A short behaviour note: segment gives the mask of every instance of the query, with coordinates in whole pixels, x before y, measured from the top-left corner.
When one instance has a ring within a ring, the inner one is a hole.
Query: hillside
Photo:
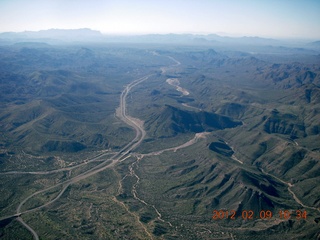
[[[169,105],[165,105],[165,106],[155,111],[153,115],[150,115],[149,119],[145,123],[146,128],[150,135],[156,137],[161,138],[168,137],[172,137],[180,133],[192,132],[196,133],[208,131],[208,132],[216,130],[235,127],[241,125],[241,122],[237,121],[233,121],[231,118],[213,113],[205,112],[195,112],[182,110],[175,107]]]
[[[319,236],[320,202],[320,160],[320,71],[317,53],[289,47],[265,46],[264,43],[275,43],[270,39],[258,39],[254,38],[230,39],[217,36],[197,36],[196,45],[191,45],[194,35],[174,35],[156,36],[151,35],[133,39],[130,44],[115,43],[52,45],[36,41],[19,43],[0,47],[0,175],[2,185],[0,203],[0,236],[9,239],[29,239],[32,234],[17,220],[22,219],[42,238],[53,239],[268,239],[315,239]],[[132,43],[145,38],[167,41],[166,45],[156,44],[143,45]],[[64,34],[64,31],[52,30],[35,34],[36,38],[49,34]],[[228,45],[213,47],[220,40],[229,41]],[[172,40],[185,42],[178,46],[167,42]],[[101,33],[84,30],[83,34],[99,35]],[[239,49],[232,45],[235,40],[239,41]],[[83,31],[71,31],[73,37]],[[249,47],[252,42],[260,44]]]

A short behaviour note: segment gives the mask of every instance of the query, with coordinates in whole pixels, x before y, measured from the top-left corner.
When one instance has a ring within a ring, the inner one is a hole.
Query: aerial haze
[[[235,240],[304,239],[320,239],[320,13],[320,0],[220,0],[162,0],[104,0],[0,0],[0,239],[142,239],[158,240],[167,239],[200,240],[225,239]]]
[[[138,34],[159,33],[163,34],[170,33],[199,33],[203,34],[216,33],[233,36],[254,36],[278,38],[291,38],[316,39],[320,38],[319,24],[320,20],[320,2],[316,0],[307,0],[303,1],[297,0],[268,1],[264,0],[259,1],[235,0],[226,1],[216,0],[211,1],[207,0],[196,1],[188,0],[162,1],[122,0],[118,1],[102,0],[87,1],[83,0],[76,1],[48,0],[43,1],[37,0],[26,1],[20,0],[1,0],[0,5],[0,32],[35,31],[54,28],[63,29],[89,28],[100,31],[106,34]]]

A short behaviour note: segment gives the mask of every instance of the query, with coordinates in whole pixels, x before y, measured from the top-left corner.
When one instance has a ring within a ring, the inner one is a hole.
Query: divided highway
[[[70,179],[42,190],[36,192],[30,195],[26,198],[21,201],[16,210],[16,214],[9,216],[1,217],[0,221],[12,218],[16,218],[20,223],[30,231],[35,239],[39,239],[37,233],[27,224],[22,219],[21,215],[32,212],[36,211],[51,204],[59,199],[70,185],[79,181],[85,179],[106,169],[112,167],[117,163],[122,160],[126,159],[132,150],[138,146],[143,140],[146,134],[141,120],[128,116],[126,112],[127,112],[126,100],[128,94],[133,87],[146,80],[156,74],[150,74],[134,81],[127,85],[121,94],[120,99],[120,105],[117,111],[117,117],[124,122],[130,126],[135,130],[136,134],[135,138],[131,141],[117,153],[110,158],[107,159],[101,163],[90,169]],[[57,196],[53,199],[40,206],[30,209],[21,212],[21,210],[24,204],[30,199],[35,196],[39,194],[58,187],[62,187],[62,189]],[[38,175],[43,174],[49,174],[61,171],[71,170],[72,168],[68,169],[63,169],[50,171],[36,172],[16,172],[16,171],[4,173],[2,174],[34,174]],[[101,156],[99,154],[99,159]]]
[[[33,236],[35,240],[39,239],[39,237],[34,229],[31,228],[28,224],[23,221],[22,216],[28,213],[37,211],[57,201],[65,192],[69,186],[105,170],[105,169],[114,167],[118,163],[126,160],[130,155],[131,151],[138,147],[146,136],[146,131],[144,130],[143,123],[140,119],[134,118],[127,114],[127,98],[132,88],[141,83],[156,75],[157,74],[150,74],[138,79],[125,86],[124,90],[121,92],[119,108],[116,111],[116,116],[122,121],[133,128],[135,132],[135,137],[118,152],[114,153],[110,158],[109,156],[99,164],[69,179],[44,189],[35,192],[22,200],[17,207],[16,213],[9,216],[0,217],[0,221],[12,219],[15,219],[21,223]],[[37,195],[56,188],[60,190],[58,194],[52,199],[37,207],[25,210],[22,210],[24,204]],[[75,166],[48,171],[30,172],[23,172],[13,171],[4,173],[0,173],[1,175],[14,174],[30,174],[39,175],[50,174],[64,171],[68,171],[88,163],[89,162],[98,160],[111,153],[102,153],[88,160],[88,162],[81,163]],[[182,148],[187,147],[195,143],[200,138],[205,137],[206,133],[197,133],[195,137],[182,145],[147,154],[142,154],[138,157],[142,158],[143,156],[158,155],[166,151],[175,151]],[[292,195],[295,201],[303,207],[320,211],[320,210],[303,204],[291,189],[292,185],[270,174],[265,172],[261,169],[264,174],[272,176],[281,182],[288,185],[288,190]],[[172,57],[168,56],[175,64],[169,67],[161,67],[162,74],[164,74],[170,69],[179,66],[181,63]],[[158,219],[162,222],[160,212],[152,205],[150,205],[136,195],[136,184],[133,190],[135,198],[147,205],[152,206],[155,210],[159,217]],[[136,177],[138,182],[140,179],[134,172],[131,167],[132,174]],[[243,163],[240,160],[234,159],[241,163]],[[159,54],[155,53],[153,54],[157,55]]]

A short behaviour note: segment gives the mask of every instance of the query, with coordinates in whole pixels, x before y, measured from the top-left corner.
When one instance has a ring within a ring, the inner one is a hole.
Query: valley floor
[[[1,121],[1,159],[0,237],[4,239],[117,239],[253,239],[318,239],[320,235],[319,136],[319,89],[320,73],[316,65],[271,64],[248,55],[232,57],[210,50],[194,51],[190,49],[175,51],[132,48],[108,49],[82,49],[77,52],[71,47],[65,54],[56,49],[47,50],[53,63],[37,62],[34,70],[27,63],[15,62],[24,67],[19,74],[13,74],[17,69],[8,69],[1,79],[10,79],[1,82],[3,89]],[[24,49],[3,51],[7,60],[25,54],[42,60],[42,49]],[[65,69],[56,69],[58,62],[65,58]],[[107,53],[98,55],[99,50]],[[291,73],[283,75],[283,70]]]

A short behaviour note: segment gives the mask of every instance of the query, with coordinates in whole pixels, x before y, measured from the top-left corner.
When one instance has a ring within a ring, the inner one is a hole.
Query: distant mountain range
[[[316,41],[312,42],[309,44],[310,46],[320,48],[320,41]]]
[[[16,42],[27,41],[33,41],[50,43],[54,43],[58,41],[69,42],[79,41],[83,42],[88,41],[102,41],[103,35],[98,31],[93,30],[86,28],[81,29],[53,29],[37,31],[13,32],[5,32],[0,34],[0,39],[10,41]]]
[[[137,35],[127,36],[105,35],[98,31],[85,28],[81,29],[53,29],[37,31],[13,32],[8,32],[0,33],[0,43],[11,43],[36,41],[37,42],[55,43],[72,42],[108,42],[131,43],[154,43],[177,44],[200,45],[217,45],[221,44],[236,45],[275,46],[287,45],[285,41],[268,38],[254,37],[228,37],[215,34],[202,35],[196,34],[155,34]],[[319,46],[319,41],[310,43],[308,46],[313,47]]]

